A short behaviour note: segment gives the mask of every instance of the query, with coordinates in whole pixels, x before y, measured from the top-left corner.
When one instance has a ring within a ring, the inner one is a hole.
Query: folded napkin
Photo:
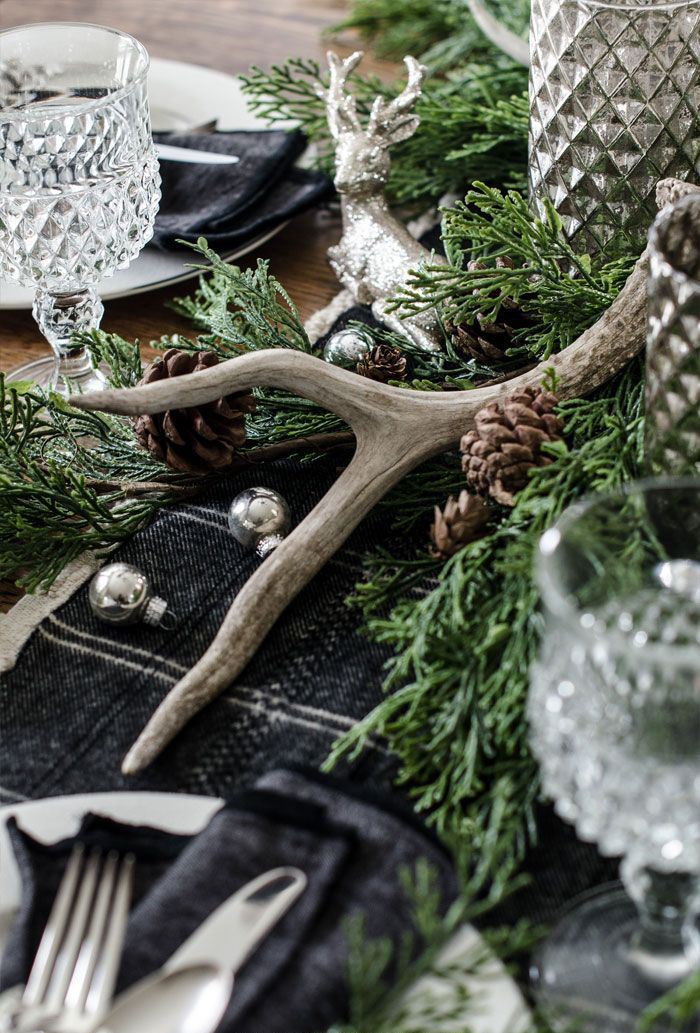
[[[234,164],[207,164],[161,160],[162,199],[151,244],[163,249],[175,247],[178,239],[195,242],[199,236],[205,236],[213,247],[220,251],[230,250],[258,237],[331,195],[333,188],[324,173],[296,167],[295,163],[305,147],[305,138],[300,131],[265,130],[220,132],[209,134],[185,133],[156,134],[157,142],[174,146],[238,156],[240,160]]]
[[[122,989],[159,968],[215,908],[253,877],[280,865],[298,866],[309,878],[307,890],[240,972],[220,1033],[318,1033],[348,1017],[345,919],[358,910],[365,915],[368,937],[389,936],[397,943],[412,926],[410,907],[400,883],[399,871],[424,856],[436,870],[445,908],[457,890],[452,869],[446,855],[403,806],[392,798],[370,798],[363,792],[307,772],[279,771],[264,776],[253,789],[233,797],[200,835],[190,838],[126,826],[93,815],[85,820],[79,838],[87,844],[132,851],[136,857],[133,907],[128,927],[119,984]],[[22,877],[23,899],[2,963],[1,982],[3,989],[25,981],[74,839],[43,847],[11,823],[10,832]]]

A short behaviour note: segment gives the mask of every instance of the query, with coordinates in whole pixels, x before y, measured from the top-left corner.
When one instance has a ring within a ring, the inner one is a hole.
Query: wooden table
[[[327,44],[320,38],[323,29],[341,19],[344,9],[341,0],[195,0],[31,0],[0,0],[0,29],[28,22],[64,20],[108,24],[133,34],[145,44],[152,56],[190,61],[233,74],[244,72],[253,64],[265,66],[292,56],[311,56],[322,60]],[[311,212],[298,218],[247,261],[254,262],[258,255],[269,259],[272,273],[284,284],[304,318],[330,300],[339,287],[327,263],[326,251],[339,237],[339,223],[323,212]],[[102,327],[130,339],[138,338],[145,343],[165,333],[192,330],[189,325],[164,306],[171,297],[187,291],[187,284],[135,297],[107,302]],[[29,312],[0,312],[0,369],[7,369],[23,361],[46,354],[47,345],[42,340]],[[18,594],[12,587],[0,584],[0,608],[7,608]],[[390,76],[391,66],[367,59],[366,69]],[[348,47],[337,46],[338,52],[348,53]]]

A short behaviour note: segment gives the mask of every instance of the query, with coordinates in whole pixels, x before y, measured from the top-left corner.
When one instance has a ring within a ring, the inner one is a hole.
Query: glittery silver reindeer
[[[404,90],[390,102],[380,96],[374,100],[366,128],[360,123],[353,95],[346,88],[347,78],[363,57],[363,52],[356,52],[343,61],[329,52],[330,80],[328,90],[318,89],[325,102],[330,133],[335,142],[336,188],[341,197],[343,232],[340,243],[328,250],[329,261],[338,278],[360,304],[371,304],[376,318],[426,351],[440,351],[442,336],[436,314],[432,311],[401,318],[398,313],[387,311],[389,301],[395,297],[407,279],[408,272],[427,260],[441,261],[414,239],[403,224],[391,212],[383,193],[390,169],[389,146],[409,138],[416,130],[421,120],[411,111],[421,94],[421,86],[427,70],[411,57],[405,58],[409,78]]]

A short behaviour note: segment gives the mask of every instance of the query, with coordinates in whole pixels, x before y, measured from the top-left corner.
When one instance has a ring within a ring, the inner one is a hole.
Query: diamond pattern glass
[[[700,472],[700,196],[689,195],[659,216],[650,235],[650,261],[647,356],[646,361],[646,446],[648,463],[653,472],[681,474]]]
[[[42,384],[62,389],[99,387],[84,349],[71,341],[75,331],[97,328],[103,310],[94,286],[133,260],[151,237],[160,196],[159,168],[151,137],[146,80],[149,59],[142,45],[125,34],[98,26],[57,23],[14,28],[0,34],[0,275],[36,289],[34,314],[58,361],[40,364],[40,371],[21,370]]]
[[[530,197],[535,210],[543,212],[542,198],[550,198],[577,250],[595,252],[607,245],[611,250],[642,249],[656,212],[654,188],[661,178],[696,179],[700,173],[700,0],[606,0],[532,0],[530,96]]]

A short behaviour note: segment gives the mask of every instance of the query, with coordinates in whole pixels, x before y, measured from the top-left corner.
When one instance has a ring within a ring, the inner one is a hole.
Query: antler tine
[[[368,128],[370,133],[380,133],[395,127],[398,115],[402,115],[411,109],[420,95],[423,81],[428,73],[427,67],[422,65],[413,57],[407,56],[404,60],[408,73],[406,85],[399,95],[391,101],[387,103],[383,97],[377,97],[373,103],[370,115]]]
[[[428,68],[420,64],[413,56],[407,56],[404,60],[408,73],[406,86],[399,96],[392,102],[391,107],[402,111],[412,106],[420,94],[423,81],[428,74]]]
[[[327,56],[330,72],[328,89],[317,86],[317,94],[326,102],[329,125],[332,134],[336,139],[345,128],[361,129],[360,124],[356,111],[354,96],[345,89],[346,83],[349,75],[361,61],[364,55],[364,51],[356,51],[343,61],[334,52],[328,51]],[[343,120],[347,125],[343,125]]]

